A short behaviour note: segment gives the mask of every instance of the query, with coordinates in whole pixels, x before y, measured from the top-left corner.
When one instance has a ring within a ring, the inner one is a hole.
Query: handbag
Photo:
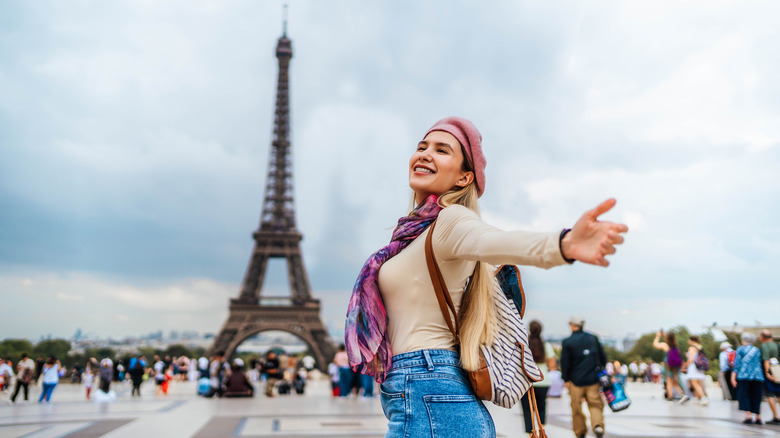
[[[496,310],[497,332],[492,343],[488,345],[480,345],[480,365],[477,371],[466,371],[476,396],[481,400],[488,400],[501,407],[512,408],[530,388],[529,399],[534,400],[532,384],[543,379],[542,373],[533,359],[528,342],[528,333],[522,321],[525,308],[525,300],[519,273],[517,266],[503,265],[497,270],[493,298]],[[432,240],[435,221],[431,224],[425,243],[426,262],[440,308],[449,329],[459,345],[459,319],[433,253]],[[539,437],[546,436],[540,421],[541,433]],[[531,403],[531,408],[535,410],[535,403]]]

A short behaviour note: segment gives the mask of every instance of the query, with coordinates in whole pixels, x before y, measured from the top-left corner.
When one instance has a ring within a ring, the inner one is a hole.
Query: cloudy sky
[[[522,268],[528,297],[528,315],[542,320],[549,335],[566,333],[569,314],[584,314],[589,329],[609,337],[684,324],[696,332],[711,324],[779,323],[780,243],[780,64],[777,2],[634,2],[402,1],[386,2],[290,0],[288,32],[294,47],[291,75],[295,191],[298,226],[313,293],[323,301],[323,320],[336,332],[340,331],[351,286],[365,257],[388,241],[392,226],[408,209],[407,161],[422,133],[441,116],[460,115],[472,119],[482,132],[487,160],[487,191],[480,201],[484,220],[505,229],[556,230],[573,224],[582,212],[611,196],[619,202],[605,219],[626,222],[632,230],[607,269],[578,265],[549,270]],[[71,336],[78,327],[90,334],[115,337],[165,330],[218,331],[226,317],[228,299],[237,296],[259,221],[271,134],[277,67],[273,49],[282,30],[281,1],[0,1],[0,337]],[[264,293],[275,295],[285,291],[282,262],[272,263]]]

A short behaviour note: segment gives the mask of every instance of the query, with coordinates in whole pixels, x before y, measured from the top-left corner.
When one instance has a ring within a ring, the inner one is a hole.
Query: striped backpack
[[[503,265],[496,272],[496,279],[493,296],[496,307],[497,332],[494,340],[490,345],[480,345],[480,369],[476,371],[467,371],[475,394],[482,400],[488,400],[501,407],[512,408],[529,389],[533,392],[532,383],[543,379],[542,373],[533,359],[528,342],[528,333],[522,321],[525,309],[525,299],[518,268],[511,265]],[[435,222],[431,225],[425,243],[426,260],[431,278],[444,319],[458,342],[459,336],[459,323],[452,300],[446,286],[433,253],[432,239]],[[543,427],[539,436],[545,436]]]

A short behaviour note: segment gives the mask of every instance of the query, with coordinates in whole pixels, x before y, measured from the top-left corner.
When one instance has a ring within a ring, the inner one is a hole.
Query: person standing
[[[737,387],[737,396],[740,410],[746,413],[744,424],[763,424],[760,413],[761,402],[763,393],[764,375],[761,358],[761,350],[755,346],[756,335],[750,333],[743,333],[741,339],[742,345],[737,349],[735,357],[734,370],[731,376],[732,384]]]
[[[128,373],[130,377],[132,384],[131,397],[136,396],[140,397],[140,387],[143,381],[143,377],[145,373],[146,369],[146,364],[145,360],[140,356],[136,356],[130,360]]]
[[[549,232],[502,231],[482,221],[478,212],[478,198],[484,193],[486,159],[482,152],[482,136],[472,122],[459,117],[448,117],[436,122],[415,145],[406,169],[414,207],[407,216],[400,218],[389,243],[369,257],[358,275],[348,306],[345,330],[346,347],[350,365],[354,371],[374,376],[380,384],[380,399],[388,424],[387,438],[405,436],[420,438],[436,436],[477,438],[495,436],[493,418],[475,394],[465,372],[479,369],[479,344],[493,340],[497,320],[493,301],[495,265],[516,264],[550,268],[578,261],[603,266],[609,265],[605,257],[615,252],[615,246],[623,242],[622,233],[628,231],[625,225],[599,221],[598,217],[612,208],[616,201],[611,198],[582,215],[572,229]],[[439,305],[426,263],[426,240],[429,236],[434,256],[451,297],[460,329],[459,344],[452,334]],[[436,420],[442,413],[447,419],[443,421]]]
[[[334,355],[333,362],[338,368],[339,376],[338,380],[339,382],[339,395],[342,397],[348,397],[352,391],[353,386],[354,374],[350,366],[345,344],[340,344],[337,353]]]
[[[27,353],[22,353],[21,358],[17,364],[17,376],[15,389],[10,401],[14,403],[21,389],[23,390],[24,401],[29,401],[28,394],[29,396],[29,385],[31,381],[33,381],[35,373],[35,362],[28,357]]]
[[[778,396],[780,396],[780,383],[776,383],[775,379],[780,380],[780,376],[773,376],[770,371],[770,367],[772,363],[777,364],[780,357],[780,349],[777,343],[773,341],[772,333],[769,330],[763,329],[760,334],[762,359],[762,364],[765,377],[765,383],[764,394],[766,398],[773,415],[773,419],[767,423],[775,425],[780,424],[780,416],[778,413]]]
[[[159,397],[164,395],[163,387],[162,386],[165,381],[166,365],[164,361],[156,354],[153,358],[155,362],[153,365],[155,385],[155,395]]]
[[[84,372],[82,378],[82,383],[85,389],[86,400],[91,400],[91,392],[94,381],[95,376],[93,371],[91,367],[87,367]]]
[[[280,367],[280,362],[275,351],[271,350],[267,352],[267,354],[263,366],[264,373],[266,376],[266,381],[264,389],[264,394],[268,397],[274,397],[273,391],[276,384],[283,377],[283,373]]]
[[[705,405],[709,404],[709,398],[705,395],[703,384],[705,376],[702,370],[699,369],[696,359],[699,354],[703,354],[701,341],[699,336],[691,335],[688,342],[689,346],[685,362],[682,368],[686,370],[686,380],[690,385],[693,391],[693,395],[696,397],[699,404]],[[680,404],[684,403],[688,398],[687,394],[680,400]]]
[[[110,385],[113,379],[114,373],[114,363],[111,358],[106,357],[101,360],[99,369],[100,389],[104,394],[108,394],[110,390]],[[96,397],[100,395],[98,394]]]
[[[664,382],[665,380],[666,399],[670,401],[674,401],[674,390],[676,389],[682,398],[686,393],[683,389],[680,380],[680,373],[683,363],[682,356],[676,341],[676,338],[673,332],[667,332],[662,342],[660,337],[664,336],[663,331],[658,331],[653,342],[653,347],[665,352],[664,362],[666,362]]]
[[[737,399],[735,387],[731,385],[731,375],[733,371],[733,363],[735,355],[735,351],[729,342],[723,341],[720,346],[720,352],[718,357],[719,363],[719,371],[718,381],[722,390],[724,400],[735,400]]]
[[[541,381],[533,383],[536,406],[537,406],[541,423],[546,425],[546,398],[551,385],[551,379],[550,372],[556,370],[556,357],[552,346],[549,342],[545,342],[541,337],[542,325],[538,320],[532,320],[529,324],[529,345],[532,356],[545,378]],[[530,404],[530,390],[521,398],[521,405],[524,418],[525,430],[529,435],[532,431],[533,425],[532,412]]]
[[[583,331],[585,320],[581,317],[575,316],[570,319],[569,323],[572,334],[562,342],[561,365],[562,376],[570,393],[571,401],[573,431],[578,438],[584,438],[587,433],[586,418],[582,410],[582,399],[585,398],[590,413],[591,425],[595,434],[599,438],[603,437],[605,430],[603,411],[604,404],[600,392],[597,370],[606,367],[607,359],[604,349],[598,338],[594,335]]]
[[[41,403],[45,400],[49,404],[53,392],[59,382],[60,374],[62,370],[60,361],[55,357],[51,355],[42,368],[42,380],[43,388],[38,402]]]

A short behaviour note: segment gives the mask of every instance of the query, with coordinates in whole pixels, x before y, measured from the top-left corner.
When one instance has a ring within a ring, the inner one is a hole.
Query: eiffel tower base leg
[[[230,357],[244,340],[261,332],[275,330],[291,333],[304,341],[307,345],[316,361],[316,366],[322,373],[327,373],[327,366],[332,360],[336,352],[336,347],[329,337],[326,329],[320,318],[320,304],[316,299],[300,304],[293,304],[285,306],[276,306],[241,303],[233,299],[229,309],[228,318],[208,351],[209,356],[218,351],[224,352],[226,357]]]

